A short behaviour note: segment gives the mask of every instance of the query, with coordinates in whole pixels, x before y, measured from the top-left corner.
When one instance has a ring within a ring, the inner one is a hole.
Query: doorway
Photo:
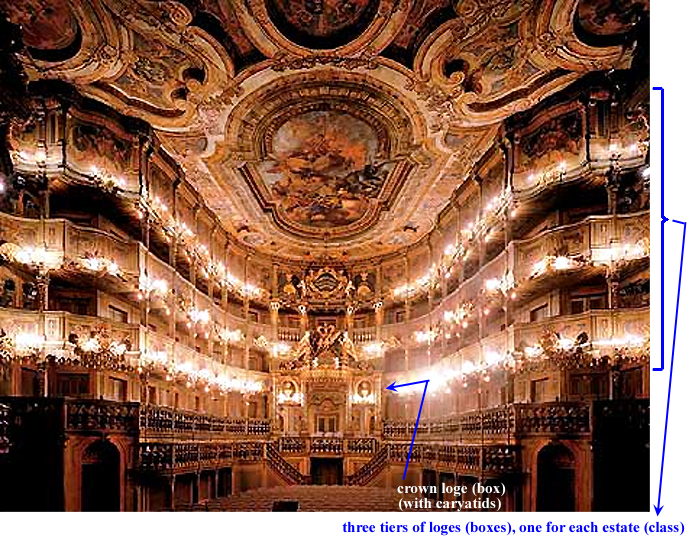
[[[82,486],[81,497],[82,511],[93,511],[104,512],[120,510],[120,456],[117,446],[105,440],[93,443],[85,450],[82,461]]]
[[[311,466],[310,471],[313,485],[342,485],[343,481],[343,458],[312,458],[310,462]]]
[[[538,455],[538,466],[537,511],[575,511],[575,461],[572,452],[562,445],[551,444],[541,449]]]

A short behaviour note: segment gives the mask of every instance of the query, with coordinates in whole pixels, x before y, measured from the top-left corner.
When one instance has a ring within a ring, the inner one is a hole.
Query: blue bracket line
[[[408,454],[405,468],[404,472],[403,479],[404,480],[406,476],[409,463],[411,456],[414,443],[424,401],[429,382],[429,380],[424,380],[400,385],[396,385],[395,381],[390,385],[386,388],[392,391],[397,392],[397,388],[420,384],[424,383],[424,388],[419,409],[415,427]]]
[[[672,346],[672,350],[669,373],[668,397],[667,398],[665,423],[660,475],[659,484],[657,506],[653,506],[658,517],[664,506],[660,506],[664,466],[669,417],[673,370],[674,362],[676,337],[681,287],[685,242],[687,222],[674,220],[672,221],[683,226],[682,249],[679,270],[679,279],[677,291],[677,296],[675,317],[674,332]]]
[[[653,91],[660,91],[661,99],[661,213],[662,217],[661,230],[661,289],[662,293],[661,300],[661,323],[662,327],[661,354],[661,363],[660,367],[653,367],[652,371],[663,371],[665,359],[665,336],[664,332],[665,328],[664,322],[665,314],[664,306],[665,292],[664,282],[665,278],[664,270],[665,256],[664,228],[665,224],[669,220],[665,215],[664,208],[665,199],[664,195],[665,171],[664,165],[665,159],[664,145],[665,141],[664,137],[665,133],[664,120],[665,120],[664,99],[664,87],[653,87]]]

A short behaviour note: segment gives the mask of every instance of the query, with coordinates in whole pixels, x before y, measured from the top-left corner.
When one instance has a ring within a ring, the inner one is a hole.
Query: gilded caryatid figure
[[[341,340],[342,360],[358,362],[358,357],[356,348],[352,340],[349,336],[347,331],[343,331],[341,336]]]
[[[347,366],[351,363],[358,361],[357,350],[347,331],[338,331],[334,325],[321,324],[314,331],[306,331],[296,347],[292,360],[299,365],[308,365],[314,368],[321,364],[328,365],[334,365],[339,368]]]
[[[294,357],[294,361],[299,362],[309,361],[313,356],[313,351],[311,333],[310,331],[306,331],[305,333],[298,343]]]

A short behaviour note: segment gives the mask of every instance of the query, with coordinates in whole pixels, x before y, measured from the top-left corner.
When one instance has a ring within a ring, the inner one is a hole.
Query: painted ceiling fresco
[[[649,9],[649,0],[584,0],[578,5],[577,21],[584,30],[592,34],[601,35],[615,35],[624,34],[632,30],[634,25]]]
[[[41,52],[53,52],[53,59],[59,58],[60,52],[68,50],[79,42],[81,31],[78,22],[74,16],[67,0],[56,0],[50,3],[43,0],[0,0],[0,9],[14,22],[22,26],[24,44],[32,50],[34,55],[41,57]]]
[[[415,243],[433,229],[453,193],[468,179],[481,157],[502,138],[500,128],[506,118],[531,108],[590,72],[630,67],[633,57],[632,42],[642,13],[649,9],[649,0],[247,0],[232,2],[219,0],[0,0],[0,8],[23,27],[25,46],[20,56],[30,80],[57,79],[73,85],[80,93],[151,125],[157,138],[229,233],[258,252],[288,258],[338,258],[345,252],[364,258],[383,256]],[[583,126],[575,118],[562,125],[545,127],[546,140],[526,143],[521,162],[552,160],[550,137],[568,137]],[[79,134],[88,143],[89,133]]]
[[[267,0],[267,8],[272,21],[285,36],[299,44],[316,49],[331,49],[349,42],[370,24],[378,9],[378,1],[364,0]]]
[[[379,142],[375,132],[363,121],[344,113],[327,111],[316,111],[294,117],[281,126],[273,137],[272,146],[272,159],[262,164],[260,168],[264,179],[288,219],[303,225],[318,228],[329,228],[347,225],[359,220],[368,209],[370,200],[378,196],[384,183],[390,164],[377,160]]]

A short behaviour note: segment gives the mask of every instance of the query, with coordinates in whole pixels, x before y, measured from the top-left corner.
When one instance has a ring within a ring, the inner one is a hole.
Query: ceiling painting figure
[[[371,201],[378,196],[393,163],[379,158],[378,139],[373,129],[363,121],[345,113],[328,111],[315,111],[300,115],[289,120],[278,129],[273,139],[273,156],[261,165],[262,174],[280,209],[290,221],[314,228],[329,228],[349,225],[363,217]]]

